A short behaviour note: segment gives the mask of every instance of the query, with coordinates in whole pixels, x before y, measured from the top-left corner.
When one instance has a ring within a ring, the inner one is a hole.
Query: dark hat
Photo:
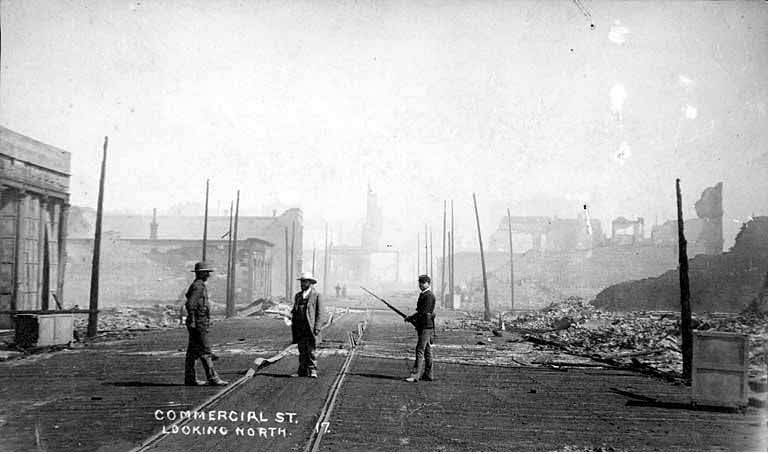
[[[418,278],[418,282],[420,283],[424,282],[427,283],[431,283],[431,279],[428,275],[424,274],[425,275],[420,275]]]
[[[215,270],[214,269],[210,267],[208,263],[206,262],[197,262],[194,266],[194,270],[190,270],[194,272],[200,272],[207,271],[211,272]]]

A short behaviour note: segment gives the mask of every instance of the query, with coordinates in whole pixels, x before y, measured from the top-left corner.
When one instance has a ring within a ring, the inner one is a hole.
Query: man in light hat
[[[418,284],[421,292],[418,298],[417,305],[415,313],[405,318],[405,321],[414,325],[417,331],[418,337],[415,354],[415,363],[411,375],[404,380],[409,382],[417,382],[420,380],[433,381],[432,368],[432,355],[430,342],[432,338],[435,326],[434,321],[435,297],[430,288],[431,280],[428,275],[420,275],[418,278]]]
[[[189,335],[189,340],[185,362],[185,386],[198,386],[207,384],[214,385],[227,385],[228,383],[220,378],[214,369],[211,350],[207,337],[210,321],[210,310],[207,286],[206,282],[213,270],[206,262],[197,262],[194,267],[196,278],[187,291],[185,307],[187,312],[186,323]],[[201,360],[206,376],[207,382],[196,380],[195,364],[197,359]]]
[[[320,295],[312,286],[317,283],[311,272],[303,272],[299,278],[301,289],[294,297],[294,303],[291,314],[292,322],[292,343],[297,343],[299,352],[299,365],[297,373],[291,376],[308,376],[317,379],[317,361],[315,352],[319,334],[324,322],[324,313],[321,301]]]

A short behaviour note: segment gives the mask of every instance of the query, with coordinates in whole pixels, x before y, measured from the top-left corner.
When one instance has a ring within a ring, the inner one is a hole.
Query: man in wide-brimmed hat
[[[185,305],[187,314],[186,323],[189,335],[189,340],[185,363],[185,385],[192,386],[209,384],[214,385],[227,385],[228,383],[220,378],[214,369],[211,350],[208,342],[207,335],[210,324],[210,311],[207,286],[206,282],[213,270],[206,262],[199,262],[194,265],[195,279],[186,292],[186,301]],[[198,381],[196,377],[195,364],[197,359],[201,360],[206,376],[207,381]]]
[[[310,272],[303,272],[299,278],[301,289],[294,297],[294,303],[291,314],[293,343],[297,343],[299,352],[299,365],[297,373],[292,376],[308,376],[317,379],[317,360],[315,352],[319,334],[324,322],[324,313],[319,293],[312,286],[318,282]]]

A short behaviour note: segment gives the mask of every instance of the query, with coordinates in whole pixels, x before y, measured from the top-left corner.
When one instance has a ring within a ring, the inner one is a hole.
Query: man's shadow
[[[369,378],[386,379],[393,380],[402,381],[404,378],[400,376],[394,376],[379,374],[357,373],[352,373],[348,375],[350,375],[364,377]]]
[[[126,381],[122,382],[106,382],[102,384],[107,385],[119,387],[182,387],[187,386],[182,383],[155,383],[151,382],[131,381]]]

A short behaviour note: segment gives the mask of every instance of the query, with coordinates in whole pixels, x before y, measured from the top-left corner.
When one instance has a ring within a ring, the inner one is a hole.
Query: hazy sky
[[[687,217],[695,217],[692,205],[704,188],[723,180],[726,237],[752,213],[765,214],[768,203],[768,5],[764,2],[602,2],[582,0],[584,11],[575,2],[418,2],[297,2],[0,0],[2,43],[0,83],[0,124],[72,153],[72,203],[95,206],[101,144],[106,134],[110,139],[106,209],[146,212],[200,199],[206,177],[211,177],[213,205],[226,207],[236,188],[241,188],[243,214],[266,215],[273,206],[301,206],[309,224],[354,222],[363,216],[367,183],[379,193],[386,219],[403,218],[391,231],[414,236],[428,220],[439,228],[443,198],[455,198],[460,227],[474,236],[471,193],[478,192],[483,229],[493,229],[509,205],[521,215],[548,215],[549,205],[525,200],[565,200],[573,204],[572,218],[584,202],[590,203],[592,216],[605,221],[617,216],[666,219],[675,217],[674,178],[682,178]]]

